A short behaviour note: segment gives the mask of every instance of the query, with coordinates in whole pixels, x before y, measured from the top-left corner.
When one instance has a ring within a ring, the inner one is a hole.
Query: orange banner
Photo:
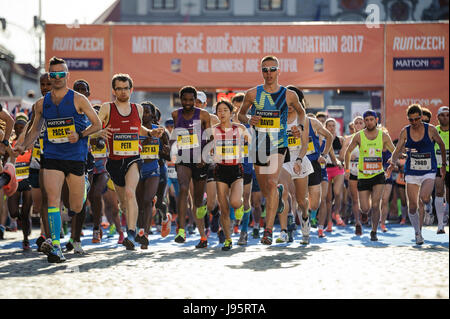
[[[111,50],[109,26],[97,25],[82,26],[76,27],[69,25],[46,25],[46,60],[45,69],[48,70],[48,61],[53,55],[65,59],[68,65],[70,73],[68,85],[72,88],[74,82],[79,79],[84,79],[90,84],[91,96],[88,98],[94,103],[100,103],[111,99],[111,61],[110,56]]]
[[[392,24],[386,26],[386,71],[385,102],[386,126],[393,139],[397,138],[402,128],[408,124],[406,110],[409,105],[416,103],[428,108],[433,113],[432,124],[437,124],[436,114],[439,107],[445,105],[449,105],[449,72],[448,68],[449,46],[449,34],[448,23],[438,24]]]
[[[285,85],[291,84],[306,88],[383,87],[383,28],[371,29],[359,24],[340,24],[336,25],[113,25],[82,25],[78,28],[71,28],[64,25],[46,25],[46,52],[47,60],[54,55],[71,60],[71,80],[82,77],[93,83],[93,97],[103,100],[110,98],[110,79],[114,73],[129,73],[133,79],[135,87],[144,90],[170,89],[176,91],[184,85],[191,85],[201,88],[237,88],[246,89],[261,83],[260,61],[263,56],[274,55],[280,59],[281,77],[279,82]],[[100,71],[90,66],[101,62],[103,67]]]

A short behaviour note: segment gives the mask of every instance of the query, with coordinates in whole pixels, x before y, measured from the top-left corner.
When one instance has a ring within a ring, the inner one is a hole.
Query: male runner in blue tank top
[[[435,143],[438,144],[441,152],[442,160],[441,174],[445,177],[446,167],[446,154],[445,145],[435,126],[422,122],[422,109],[420,105],[416,104],[411,104],[407,110],[407,115],[408,119],[411,124],[404,127],[401,131],[397,146],[392,154],[391,163],[388,169],[388,175],[392,170],[394,165],[397,161],[405,146],[408,157],[405,166],[405,177],[409,219],[415,230],[416,245],[422,245],[424,242],[421,232],[423,217],[418,215],[419,199],[426,205],[430,201],[430,197],[433,190],[437,168],[437,163],[435,153]]]
[[[289,159],[287,132],[287,120],[288,106],[292,106],[297,113],[299,126],[304,128],[305,118],[305,111],[300,103],[296,93],[278,84],[278,77],[280,73],[278,58],[271,56],[266,56],[261,61],[261,69],[265,84],[249,89],[246,94],[237,118],[243,123],[248,123],[256,128],[257,134],[250,151],[251,156],[256,154],[255,169],[256,176],[264,197],[266,198],[266,227],[261,243],[268,245],[272,245],[272,231],[276,212],[281,213],[284,209],[284,205],[279,205],[282,200],[283,187],[277,187],[280,172],[284,161]],[[297,161],[301,162],[307,150],[308,138],[305,134],[301,134],[301,148]],[[250,108],[251,119],[247,115]]]
[[[52,84],[52,90],[35,103],[35,120],[23,143],[15,146],[15,152],[19,154],[28,149],[38,136],[45,121],[46,127],[44,138],[45,157],[41,159],[44,186],[48,197],[48,213],[49,227],[52,239],[53,250],[48,256],[48,262],[65,262],[60,246],[60,239],[61,219],[60,210],[61,191],[65,180],[69,189],[70,196],[69,200],[70,204],[69,214],[74,215],[82,211],[85,188],[85,165],[88,149],[87,144],[89,135],[102,129],[100,120],[86,97],[68,88],[67,85],[69,72],[66,62],[62,59],[54,57],[49,60],[49,74]],[[87,119],[92,124],[87,126]]]

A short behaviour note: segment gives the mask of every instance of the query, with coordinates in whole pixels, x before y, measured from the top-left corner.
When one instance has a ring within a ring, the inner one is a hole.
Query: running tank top
[[[203,129],[201,124],[200,115],[201,109],[194,107],[194,113],[191,119],[187,120],[183,117],[183,108],[178,109],[177,114],[177,118],[174,129],[177,140],[178,156],[179,157],[178,162],[191,163],[200,163],[202,150],[206,142],[202,140]]]
[[[25,151],[23,155],[20,155],[16,158],[15,167],[16,178],[18,182],[19,182],[28,178],[29,176],[29,171],[31,158],[32,154],[32,149]],[[13,149],[18,141],[13,141],[12,145]]]
[[[61,160],[86,161],[88,150],[88,137],[81,138],[75,143],[69,143],[68,138],[70,131],[82,132],[88,125],[88,120],[85,114],[79,114],[76,109],[74,103],[74,91],[70,89],[69,90],[58,105],[54,104],[51,98],[51,92],[47,93],[44,98],[43,109],[43,116],[46,126],[43,139],[43,147],[45,150],[45,158]]]
[[[442,130],[440,125],[439,124],[436,128],[443,141],[444,141],[446,153],[446,171],[449,172],[449,143],[449,131],[444,131]],[[441,168],[442,166],[442,160],[440,148],[438,144],[436,142],[435,147],[435,153],[437,164],[437,168]]]
[[[158,160],[159,158],[160,140],[161,139],[152,137],[144,136],[140,136],[141,145],[141,149],[140,154],[141,158],[145,160]],[[151,123],[151,128],[154,129],[158,128],[158,125],[152,124]]]
[[[112,132],[112,136],[108,140],[108,157],[112,160],[119,160],[130,157],[139,155],[139,132],[141,125],[141,119],[140,119],[137,107],[134,103],[130,103],[130,110],[129,114],[125,116],[121,115],[115,103],[110,103],[110,115],[108,124]]]
[[[437,169],[437,163],[435,153],[435,142],[429,138],[428,130],[429,126],[428,123],[423,123],[425,128],[423,138],[417,142],[412,140],[410,133],[410,125],[406,126],[407,134],[407,139],[405,145],[406,150],[408,155],[405,166],[405,175],[409,175],[420,176],[430,173],[436,173]]]
[[[270,149],[288,147],[287,135],[286,131],[287,127],[288,107],[286,101],[286,88],[281,85],[277,92],[273,93],[266,92],[263,88],[263,84],[257,87],[256,97],[250,109],[250,115],[257,115],[261,116],[259,123],[254,127],[257,133],[258,141],[258,147],[270,147]],[[266,139],[268,139],[269,145],[263,145],[262,142],[267,144]]]
[[[338,157],[342,147],[342,145],[338,136],[336,136],[333,141],[332,146],[332,148],[336,158],[338,159]],[[328,167],[334,167],[337,166],[333,164],[331,160],[331,158],[327,153],[326,160],[327,164],[325,165]]]
[[[219,164],[224,165],[236,165],[240,163],[242,155],[241,154],[241,138],[239,130],[239,126],[232,122],[232,127],[224,130],[219,125],[214,128],[215,153],[216,157],[220,161]]]
[[[38,138],[36,139],[34,145],[33,143],[32,154],[30,164],[30,168],[35,169],[40,169],[41,157],[42,154],[43,156],[43,141],[45,128],[43,125],[43,127]]]
[[[358,179],[368,179],[373,177],[379,174],[384,172],[383,165],[382,151],[383,149],[383,134],[382,130],[378,130],[377,137],[373,140],[368,139],[365,134],[363,129],[359,132],[361,141],[359,150],[358,173]]]
[[[308,118],[309,124],[309,138],[308,147],[306,155],[310,161],[317,161],[321,154],[319,137],[314,131],[310,120]]]

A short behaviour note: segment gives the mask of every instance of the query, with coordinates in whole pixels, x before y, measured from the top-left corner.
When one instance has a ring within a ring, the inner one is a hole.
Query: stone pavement
[[[299,244],[301,233],[298,229],[294,244],[275,244],[280,228],[274,230],[274,245],[265,247],[256,239],[249,238],[249,244],[245,247],[237,246],[238,235],[233,236],[233,250],[223,253],[216,234],[211,234],[208,248],[199,250],[193,246],[199,241],[199,234],[188,236],[186,243],[181,245],[173,242],[175,228],[167,238],[161,238],[158,232],[150,236],[150,245],[148,250],[125,251],[125,247],[117,245],[117,235],[109,240],[105,235],[102,244],[91,244],[92,228],[88,227],[84,230],[83,245],[88,254],[83,256],[66,253],[67,262],[60,264],[49,264],[45,255],[36,252],[35,240],[39,234],[39,229],[34,229],[30,238],[33,251],[24,253],[21,248],[22,232],[5,232],[5,240],[0,241],[0,298],[81,298],[92,299],[165,298],[286,299],[299,299],[320,298],[324,299],[409,298],[449,298],[449,228],[445,227],[446,235],[436,235],[436,227],[426,227],[423,231],[425,245],[415,246],[412,226],[388,225],[389,233],[378,233],[379,241],[374,243],[369,240],[370,229],[365,227],[363,237],[354,237],[352,226],[336,227],[323,239],[317,238],[317,229],[312,229],[312,243],[306,247]],[[62,241],[62,247],[68,239],[67,235]]]

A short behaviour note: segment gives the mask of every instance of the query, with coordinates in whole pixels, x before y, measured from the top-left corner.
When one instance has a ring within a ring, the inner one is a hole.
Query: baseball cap
[[[28,121],[28,116],[24,113],[21,112],[17,114],[15,119],[15,123],[19,123],[26,124]]]
[[[205,93],[201,91],[197,91],[197,99],[201,101],[203,103],[205,103],[207,100],[206,94]]]
[[[173,119],[169,119],[165,121],[165,125],[167,126],[168,125],[174,125],[174,123]]]
[[[449,107],[447,106],[443,106],[439,108],[437,114],[438,115],[443,114],[441,113],[449,112]]]

